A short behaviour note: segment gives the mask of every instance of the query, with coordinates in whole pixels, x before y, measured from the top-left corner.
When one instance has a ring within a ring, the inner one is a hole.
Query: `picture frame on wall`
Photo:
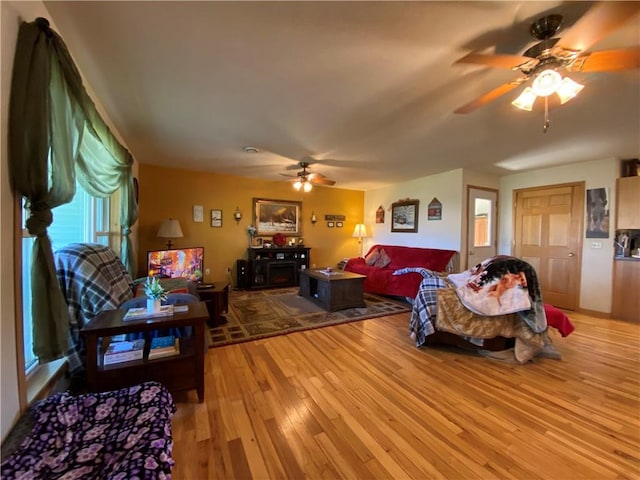
[[[222,226],[222,210],[220,209],[212,209],[211,212],[211,227],[221,228]]]
[[[266,199],[254,198],[253,225],[256,227],[256,236],[271,236],[277,234],[282,234],[286,236],[301,236],[301,212],[302,202],[294,201]]]
[[[392,203],[391,232],[417,233],[418,229],[419,209],[419,200],[407,200]]]
[[[342,228],[343,226],[343,222],[339,221],[338,222],[337,221],[335,225],[336,227],[337,228]]]
[[[587,189],[586,194],[586,208],[587,212],[586,223],[586,238],[609,238],[609,193],[606,187]]]

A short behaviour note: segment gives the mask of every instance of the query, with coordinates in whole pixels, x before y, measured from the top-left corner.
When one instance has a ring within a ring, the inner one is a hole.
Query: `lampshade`
[[[172,243],[170,239],[175,238],[179,238],[183,237],[183,233],[180,224],[178,220],[169,218],[162,223],[158,231],[157,236],[160,238],[168,238],[167,247],[170,250]]]
[[[354,231],[352,236],[360,239],[368,236],[367,233],[365,224],[356,224]]]
[[[538,96],[548,96],[556,92],[560,85],[562,80],[561,75],[556,71],[548,68],[537,75],[532,84],[533,92]]]
[[[532,87],[526,87],[522,92],[511,104],[522,110],[531,111],[534,103],[537,97],[546,97],[554,93],[558,94],[561,104],[565,103],[577,95],[584,87],[584,86],[567,77],[563,78],[556,70],[547,69],[537,75],[532,84]]]
[[[512,103],[513,105],[522,110],[531,111],[534,103],[537,97],[532,88],[527,86],[522,92]]]
[[[293,186],[296,191],[300,191],[301,189],[305,192],[307,192],[311,191],[313,187],[311,183],[304,177],[302,177],[302,178],[295,181],[293,185]]]
[[[568,77],[565,77],[562,81],[556,92],[560,98],[561,105],[565,103],[578,94],[585,86],[574,81]]]

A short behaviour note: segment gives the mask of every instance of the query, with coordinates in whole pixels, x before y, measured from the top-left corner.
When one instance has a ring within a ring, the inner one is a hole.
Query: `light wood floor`
[[[577,330],[566,339],[553,332],[553,343],[563,355],[562,361],[540,358],[525,365],[514,365],[453,349],[416,348],[408,336],[408,314],[373,319],[209,350],[206,378],[206,402],[198,404],[194,392],[174,396],[179,408],[173,423],[175,465],[172,480],[223,479],[468,479],[476,478],[551,479],[640,479],[640,325],[570,314]]]

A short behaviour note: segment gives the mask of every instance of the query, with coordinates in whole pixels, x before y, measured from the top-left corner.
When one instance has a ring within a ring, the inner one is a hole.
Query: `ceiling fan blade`
[[[312,173],[307,176],[309,181],[315,184],[326,185],[334,185],[336,182],[333,180],[328,179],[327,177],[322,174],[318,173]]]
[[[469,54],[456,61],[455,63],[466,63],[484,65],[497,68],[502,68],[511,70],[523,64],[530,62],[538,63],[538,60],[530,57],[515,55],[505,55],[499,54],[497,55],[487,54],[469,53]]]
[[[455,113],[464,114],[469,113],[486,104],[487,104],[512,90],[520,85],[527,80],[527,77],[520,77],[520,78],[504,84],[485,94],[477,98],[463,106],[455,110]]]
[[[579,56],[571,65],[568,69],[572,71],[589,72],[601,72],[625,70],[637,68],[640,68],[640,46],[613,50],[598,51],[584,54]]]
[[[564,33],[556,46],[561,48],[580,52],[586,50],[609,34],[620,27],[640,11],[640,2],[635,1],[625,2],[613,2],[605,1],[596,4],[581,18],[569,29]]]

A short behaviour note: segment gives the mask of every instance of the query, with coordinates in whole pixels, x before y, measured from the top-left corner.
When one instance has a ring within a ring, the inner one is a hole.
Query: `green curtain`
[[[75,193],[76,175],[78,181],[91,195],[105,197],[120,189],[121,195],[120,221],[122,228],[122,254],[124,263],[133,274],[133,254],[129,238],[131,225],[137,220],[137,205],[133,197],[132,156],[117,140],[103,121],[85,90],[80,76],[62,39],[50,28],[47,19],[39,18],[33,22],[21,24],[16,45],[9,111],[9,168],[14,192],[25,198],[25,207],[28,211],[27,228],[35,237],[31,269],[32,307],[34,350],[41,363],[62,357],[68,349],[67,336],[69,321],[65,302],[56,278],[53,255],[47,229],[53,220],[52,209],[70,201]]]

